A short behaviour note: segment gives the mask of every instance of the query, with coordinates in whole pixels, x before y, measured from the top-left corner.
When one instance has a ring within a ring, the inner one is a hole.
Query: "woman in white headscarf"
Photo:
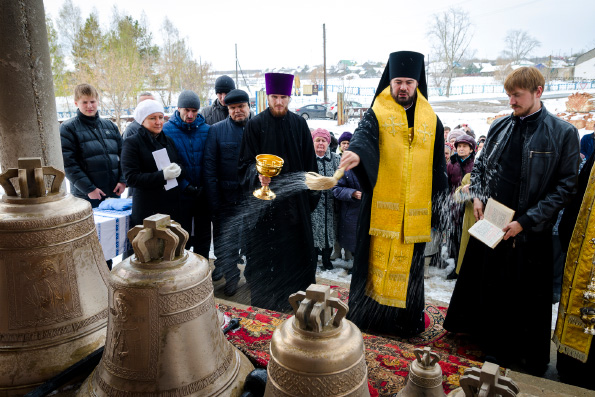
[[[141,125],[138,133],[124,140],[121,157],[122,169],[128,185],[134,188],[131,221],[131,226],[141,225],[145,218],[158,213],[170,215],[172,220],[178,220],[180,207],[180,190],[178,186],[166,190],[166,183],[181,176],[182,170],[178,163],[178,154],[172,141],[162,133],[164,121],[164,107],[155,100],[145,100],[139,104],[135,111],[134,119]],[[162,169],[157,166],[153,153],[164,148],[169,158],[170,164]]]

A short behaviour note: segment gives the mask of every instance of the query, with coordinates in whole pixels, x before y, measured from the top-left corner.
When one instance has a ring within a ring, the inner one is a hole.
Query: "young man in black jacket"
[[[80,84],[75,87],[74,97],[78,115],[66,121],[60,127],[61,142],[66,176],[71,185],[71,193],[75,196],[89,201],[94,209],[106,198],[120,196],[126,188],[125,179],[121,169],[120,158],[122,146],[122,139],[116,124],[100,117],[97,109],[98,103],[98,94],[96,89],[88,84]]]
[[[504,84],[513,113],[494,122],[490,128],[481,156],[477,159],[471,174],[471,192],[474,198],[475,219],[482,219],[487,199],[492,198],[514,210],[514,219],[502,230],[505,234],[502,241],[493,249],[474,239],[470,240],[444,325],[449,332],[468,333],[478,338],[487,360],[506,367],[517,364],[527,372],[540,376],[547,370],[551,331],[553,262],[552,247],[552,227],[559,211],[567,205],[575,194],[579,161],[579,138],[577,129],[570,124],[548,113],[540,100],[546,82],[539,70],[533,67],[522,67],[511,73],[506,79]]]

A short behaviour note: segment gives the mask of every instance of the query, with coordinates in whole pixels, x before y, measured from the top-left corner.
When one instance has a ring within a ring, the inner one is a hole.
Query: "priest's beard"
[[[407,108],[413,104],[416,99],[417,92],[415,91],[413,95],[411,96],[408,95],[406,98],[401,98],[398,96],[399,92],[395,93],[391,86],[391,95],[393,98],[397,103],[405,108]],[[406,91],[402,91],[399,93],[406,93]]]
[[[274,117],[281,117],[286,115],[288,111],[288,107],[284,107],[283,109],[272,107],[274,106],[270,106],[269,108],[271,112]]]

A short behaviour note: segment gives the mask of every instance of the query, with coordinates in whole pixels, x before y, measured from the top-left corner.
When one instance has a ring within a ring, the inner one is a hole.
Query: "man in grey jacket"
[[[228,109],[226,105],[225,98],[228,93],[236,88],[234,81],[228,75],[222,75],[216,79],[215,86],[215,90],[217,97],[213,105],[205,107],[200,111],[204,118],[207,124],[212,125],[227,118],[229,114]]]

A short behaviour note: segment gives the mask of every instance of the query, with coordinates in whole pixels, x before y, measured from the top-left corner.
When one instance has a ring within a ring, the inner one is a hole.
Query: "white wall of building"
[[[574,77],[582,79],[595,79],[595,57],[590,59],[575,66]]]

